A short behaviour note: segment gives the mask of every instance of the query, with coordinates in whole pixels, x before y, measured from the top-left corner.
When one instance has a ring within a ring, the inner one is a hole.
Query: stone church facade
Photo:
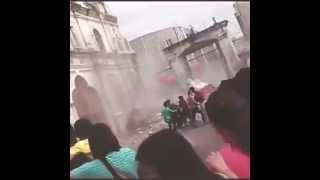
[[[102,122],[108,124],[115,131],[121,131],[124,127],[126,114],[135,106],[135,95],[139,87],[140,79],[135,59],[135,54],[126,38],[121,35],[117,21],[117,17],[113,15],[108,7],[102,2],[78,2],[72,1],[70,4],[70,123],[73,124],[78,118],[87,118],[94,122]]]

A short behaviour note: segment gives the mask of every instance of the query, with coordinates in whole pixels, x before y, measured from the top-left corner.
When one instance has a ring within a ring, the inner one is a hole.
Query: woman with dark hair
[[[249,89],[248,84],[250,83],[245,81],[251,79],[244,76],[249,76],[249,73],[240,75],[238,74],[234,79],[223,81],[217,91],[211,94],[206,103],[206,107],[207,113],[211,122],[225,141],[227,144],[217,152],[213,152],[208,158],[207,163],[212,170],[217,169],[214,162],[218,159],[224,158],[223,159],[232,172],[233,172],[240,178],[250,178],[250,105]],[[240,83],[246,87],[241,87]]]
[[[91,128],[92,126],[91,121],[87,119],[82,118],[78,120],[77,120],[74,125],[75,132],[77,137],[81,140],[88,139],[89,136],[91,132]]]
[[[147,179],[178,180],[209,180],[222,179],[217,175],[213,174],[209,171],[205,165],[197,155],[193,149],[190,143],[181,135],[177,132],[166,129],[167,130],[162,130],[152,135],[142,142],[138,150],[136,158],[138,162],[138,175],[140,179]]]
[[[206,107],[208,115],[213,125],[224,138],[228,142],[238,147],[245,153],[249,155],[250,153],[250,105],[245,98],[241,97],[234,91],[230,89],[224,89],[223,91],[219,91],[211,95],[206,103]]]
[[[182,123],[185,127],[187,124],[187,118],[191,119],[191,113],[187,103],[184,98],[183,96],[180,96],[178,97],[179,101],[179,106],[181,110],[181,117]]]
[[[90,150],[89,146],[88,141],[83,140],[78,142],[75,130],[71,124],[70,125],[70,170],[72,170],[78,167],[87,162],[91,161],[90,154]],[[79,125],[79,123],[77,123],[77,128]],[[80,123],[81,125],[81,120]],[[78,130],[79,132],[79,129]]]
[[[242,68],[236,75],[232,80],[234,82],[230,84],[232,84],[232,88],[240,95],[245,98],[249,101],[250,101],[250,68]]]
[[[93,160],[71,171],[71,178],[113,178],[112,173],[104,164],[105,159],[119,174],[125,174],[125,175],[133,178],[137,177],[136,169],[135,156],[136,155],[135,151],[129,148],[122,148],[119,143],[116,137],[112,132],[110,128],[104,124],[98,123],[99,124],[93,125],[91,134],[89,138],[89,142],[92,154],[95,160]]]
[[[74,131],[79,141],[74,144],[70,149],[70,159],[71,159],[78,154],[82,153],[82,154],[91,156],[90,155],[91,153],[89,145],[88,138],[91,132],[92,125],[90,121],[87,119],[80,119],[76,121],[74,125]]]

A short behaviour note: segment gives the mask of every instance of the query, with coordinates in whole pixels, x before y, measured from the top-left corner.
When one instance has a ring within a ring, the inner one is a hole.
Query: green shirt
[[[119,151],[110,153],[106,156],[106,158],[111,165],[121,171],[124,172],[129,175],[133,178],[137,178],[137,165],[135,159],[136,154],[135,151],[129,148],[121,148]],[[90,162],[86,163],[75,169],[71,171],[71,174],[70,174],[72,178],[107,178],[111,179],[113,177],[112,175],[107,169],[101,161],[96,159]]]
[[[173,110],[172,110],[168,107],[164,107],[166,108],[162,111],[162,115],[166,123],[169,123],[170,122],[172,118],[172,114]]]

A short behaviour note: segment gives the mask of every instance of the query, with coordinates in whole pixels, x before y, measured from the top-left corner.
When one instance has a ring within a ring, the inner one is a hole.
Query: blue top
[[[133,178],[137,178],[137,165],[135,160],[136,152],[133,150],[129,148],[122,148],[118,151],[112,152],[107,155],[106,158],[109,163],[118,171],[119,170],[132,177]],[[113,178],[112,174],[109,171],[101,161],[97,159],[90,162],[86,163],[75,169],[71,171],[70,177],[74,178]]]

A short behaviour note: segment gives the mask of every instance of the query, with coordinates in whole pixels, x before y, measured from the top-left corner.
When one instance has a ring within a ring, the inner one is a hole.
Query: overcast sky
[[[198,31],[203,29],[212,25],[212,17],[215,17],[217,21],[228,20],[229,22],[228,26],[231,34],[236,37],[241,36],[241,31],[237,21],[234,15],[234,10],[233,6],[234,2],[180,2],[170,2],[166,1],[160,2],[146,2],[148,1],[136,2],[112,1],[110,2],[105,2],[109,7],[113,14],[118,17],[118,21],[121,33],[129,40],[130,40],[148,33],[172,26],[181,26],[188,27],[191,25]]]

